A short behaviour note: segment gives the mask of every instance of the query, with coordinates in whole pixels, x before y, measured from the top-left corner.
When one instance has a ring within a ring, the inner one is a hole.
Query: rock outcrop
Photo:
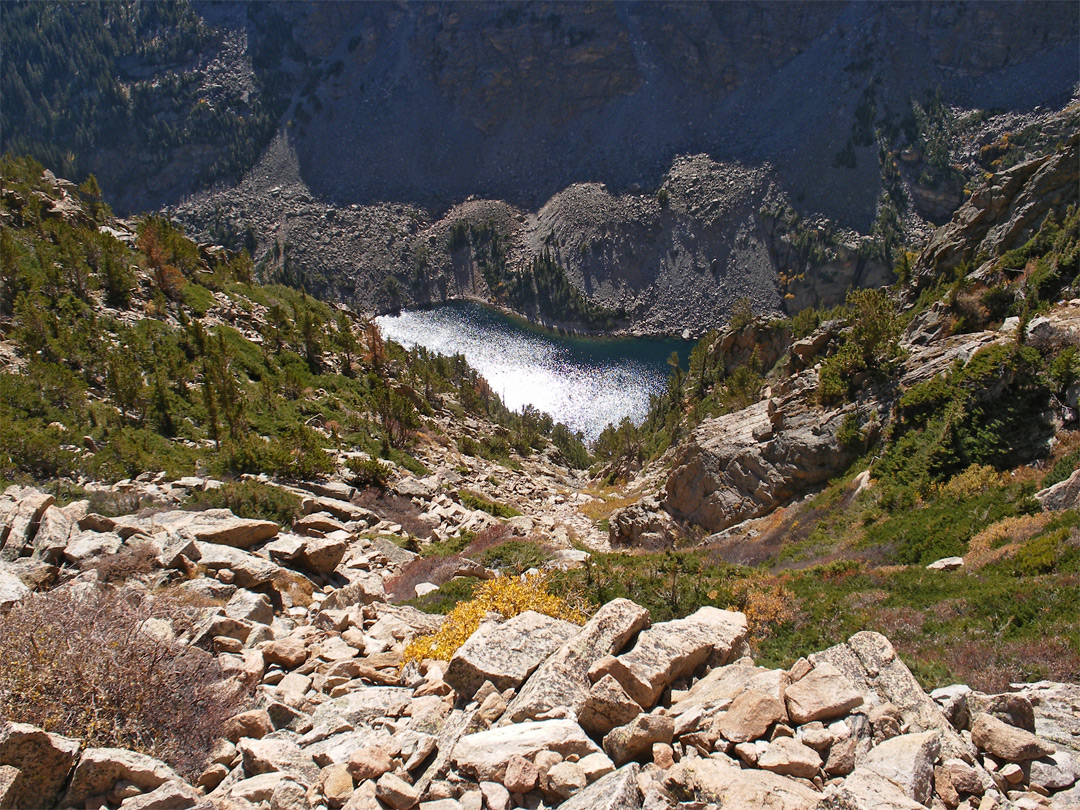
[[[672,515],[715,533],[747,519],[761,516],[823,484],[857,457],[857,449],[842,445],[837,434],[846,417],[856,411],[854,406],[826,410],[807,404],[805,394],[801,391],[760,401],[740,411],[703,421],[678,453],[666,485],[666,506]]]
[[[911,295],[962,263],[972,261],[976,256],[998,257],[1010,249],[1020,246],[1036,232],[1049,211],[1062,211],[1080,199],[1080,135],[1074,134],[1062,151],[1026,162],[1005,171],[980,188],[956,211],[951,222],[936,232],[919,257]]]

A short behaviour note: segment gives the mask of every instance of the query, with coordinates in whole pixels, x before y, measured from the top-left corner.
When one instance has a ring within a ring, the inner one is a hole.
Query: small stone
[[[239,713],[226,721],[223,730],[223,737],[234,743],[244,737],[259,739],[275,730],[268,712],[262,708]]]
[[[539,780],[539,771],[533,763],[521,756],[515,755],[508,760],[503,784],[510,793],[526,794],[536,788]]]
[[[342,807],[349,799],[354,789],[354,783],[346,764],[340,763],[330,765],[322,769],[320,776],[320,784],[323,794],[331,808]]]
[[[669,743],[653,743],[652,750],[652,758],[654,763],[662,770],[667,770],[674,766],[674,749]]]
[[[583,788],[588,784],[584,771],[578,763],[563,760],[548,771],[546,779],[546,787],[548,792],[564,800]]]
[[[267,665],[277,664],[288,670],[296,669],[307,660],[307,651],[306,646],[302,640],[294,635],[271,642],[262,648],[263,657]]]
[[[511,798],[510,793],[507,788],[498,783],[485,781],[480,783],[480,788],[487,810],[510,810],[511,804]]]
[[[602,752],[596,752],[580,759],[578,764],[582,767],[589,782],[591,783],[615,770],[614,764],[608,756]]]
[[[809,778],[814,777],[822,766],[821,757],[817,752],[792,738],[782,738],[770,744],[764,753],[758,759],[758,768],[782,775]]]
[[[378,780],[376,784],[376,795],[379,800],[385,803],[395,810],[409,810],[419,804],[419,793],[413,786],[391,773],[384,773]]]
[[[197,778],[195,784],[207,792],[214,790],[229,774],[229,770],[224,764],[218,763],[213,763],[205,769]]]
[[[1001,767],[998,772],[1005,780],[1008,784],[1013,785],[1020,784],[1023,780],[1024,775],[1023,770],[1018,764],[1010,762]]]
[[[349,755],[347,766],[349,772],[355,781],[360,782],[377,779],[393,769],[393,762],[390,756],[383,748],[376,746],[371,746],[355,751]]]

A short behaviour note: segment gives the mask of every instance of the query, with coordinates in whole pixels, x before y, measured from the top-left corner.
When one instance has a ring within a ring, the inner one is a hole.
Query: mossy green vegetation
[[[199,248],[180,228],[162,217],[145,217],[126,235],[90,185],[79,189],[45,180],[37,162],[7,157],[0,167],[4,191],[0,206],[0,315],[15,356],[0,374],[0,479],[41,481],[64,477],[113,481],[151,470],[164,470],[171,478],[203,471],[224,477],[257,472],[285,478],[318,478],[336,470],[335,452],[359,449],[424,476],[429,472],[411,451],[435,408],[458,409],[497,424],[503,444],[491,454],[507,461],[556,443],[563,455],[585,465],[589,456],[580,439],[542,414],[510,412],[462,357],[444,357],[383,342],[375,326],[289,286],[257,284],[247,253]]]
[[[185,510],[200,511],[213,508],[227,508],[239,517],[268,520],[288,526],[302,514],[301,498],[288,490],[254,480],[247,479],[225,483],[220,487],[193,493],[184,505]]]

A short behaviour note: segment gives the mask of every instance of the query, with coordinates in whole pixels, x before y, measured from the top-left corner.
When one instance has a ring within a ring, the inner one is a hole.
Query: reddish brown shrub
[[[133,577],[149,574],[159,567],[156,548],[147,541],[137,541],[122,547],[117,553],[100,557],[91,562],[88,567],[95,569],[103,581],[110,583],[124,582]]]
[[[177,608],[137,590],[80,584],[32,595],[10,611],[0,626],[0,717],[82,739],[85,745],[130,748],[160,758],[188,777],[197,774],[213,741],[219,736],[223,722],[239,710],[248,697],[233,682],[224,680],[216,657],[151,631],[150,619],[170,619]]]
[[[384,519],[398,523],[410,534],[416,537],[425,539],[431,536],[432,526],[426,521],[419,519],[420,511],[410,498],[403,497],[389,492],[376,489],[365,489],[354,499],[357,504],[374,512]]]

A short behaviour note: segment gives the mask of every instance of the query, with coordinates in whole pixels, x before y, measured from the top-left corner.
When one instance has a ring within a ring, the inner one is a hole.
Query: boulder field
[[[100,747],[16,721],[0,725],[0,808],[46,807],[151,810],[192,808],[366,810],[538,810],[651,810],[745,808],[838,810],[1080,807],[1080,685],[1051,683],[1017,684],[1006,694],[986,695],[959,684],[926,694],[884,635],[867,631],[779,670],[757,665],[750,655],[746,615],[708,606],[680,620],[652,623],[647,610],[625,598],[606,603],[581,626],[528,611],[510,619],[491,613],[449,661],[405,660],[405,646],[414,636],[435,631],[445,619],[386,601],[386,583],[412,555],[387,540],[360,539],[359,533],[382,520],[375,513],[302,518],[288,534],[272,523],[238,518],[225,509],[104,518],[78,502],[62,508],[36,489],[12,487],[3,494],[1,588],[5,612],[40,587],[152,591],[169,585],[216,598],[188,628],[172,628],[183,642],[214,653],[229,680],[253,690],[249,705],[227,720],[200,773],[189,779],[144,752]],[[157,556],[153,573],[130,577],[122,586],[106,583],[92,561],[135,543],[149,544]],[[314,496],[324,508],[335,492]],[[191,479],[179,488],[208,485]]]

